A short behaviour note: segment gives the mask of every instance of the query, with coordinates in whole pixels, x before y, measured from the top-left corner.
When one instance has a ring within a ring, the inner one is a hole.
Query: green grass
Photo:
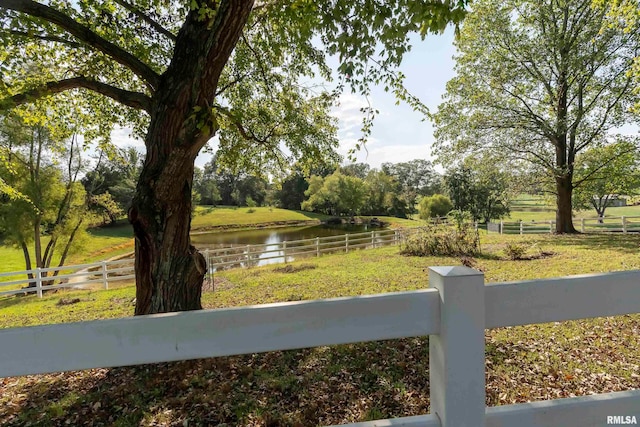
[[[102,369],[0,380],[0,425],[83,425],[220,425],[249,426],[264,425],[315,426],[421,414],[429,412],[428,373],[428,337],[348,345],[112,369]],[[497,405],[639,388],[640,344],[640,315],[487,330],[486,339],[488,405]],[[427,267],[435,265],[457,265],[460,259],[444,257],[403,257],[395,246],[298,260],[284,270],[282,264],[215,274],[215,291],[202,294],[205,308],[252,305],[271,302],[358,295],[428,287]],[[482,234],[483,255],[475,258],[476,266],[484,270],[488,282],[520,280],[640,268],[640,235],[508,236]],[[50,294],[41,300],[32,296],[0,299],[0,328],[127,316],[133,312],[134,287],[103,291],[73,291]],[[507,261],[503,250],[508,242],[525,246],[530,260]],[[77,304],[56,305],[61,298],[81,298]]]
[[[250,213],[248,208],[217,207],[213,208],[197,207],[192,223],[194,231],[225,226],[250,226],[256,224],[270,224],[275,225],[288,222],[317,221],[328,218],[326,215],[264,207],[253,208],[254,212]],[[66,261],[66,265],[90,263],[99,261],[134,251],[134,244],[132,228],[127,222],[113,226],[90,229],[87,234],[76,243],[75,248]],[[20,271],[25,269],[24,257],[21,249],[7,245],[0,245],[0,256],[3,261],[0,267],[0,272]],[[0,277],[0,281],[18,280],[22,277]],[[48,240],[46,237],[43,241],[43,246],[47,245]]]
[[[74,248],[67,258],[66,265],[81,264],[96,262],[129,252],[134,251],[134,246],[132,229],[129,223],[115,226],[90,229],[87,234],[77,241]],[[0,258],[3,262],[0,266],[0,272],[20,271],[25,270],[25,263],[22,250],[16,247],[5,245],[0,245]],[[9,276],[0,278],[0,281],[20,280],[25,276]],[[42,244],[44,249],[48,242],[48,238],[44,238]],[[32,264],[34,261],[33,248],[31,248]],[[54,258],[52,266],[57,265],[58,260]]]
[[[198,206],[195,211],[192,221],[192,229],[195,230],[215,227],[235,225],[248,225],[270,223],[302,221],[319,221],[328,218],[328,216],[309,212],[297,211],[267,207],[256,207],[252,208],[242,207],[208,207]]]
[[[535,221],[544,221],[555,220],[555,206],[542,196],[522,195],[513,201],[510,216],[504,219],[505,222],[510,221],[516,222],[521,220],[526,222]],[[605,210],[605,217],[610,218],[619,218],[622,216],[640,216],[640,206],[626,206],[624,207],[610,207]],[[583,218],[596,218],[598,215],[594,209],[587,209],[574,212],[574,218],[578,219]]]
[[[239,306],[276,302],[371,294],[418,289],[428,287],[427,267],[437,265],[460,265],[459,259],[447,257],[407,257],[399,255],[397,245],[382,248],[353,251],[347,254],[326,255],[319,258],[308,258],[293,262],[285,271],[282,264],[254,268],[226,270],[215,274],[215,292],[204,292],[203,305],[208,308]],[[621,270],[640,269],[640,259],[637,254],[640,243],[640,235],[581,235],[569,236],[535,235],[524,236],[512,235],[483,234],[481,241],[483,255],[477,258],[477,265],[484,271],[487,282],[512,281]],[[42,299],[32,296],[0,299],[0,328],[124,316],[131,314],[133,310],[130,302],[135,296],[133,287],[104,291],[67,291],[61,294],[48,294]],[[553,256],[523,261],[511,261],[506,259],[504,252],[507,242],[523,244],[527,249],[526,255],[533,257],[541,253],[553,253]],[[61,298],[81,298],[81,303],[56,308],[55,304]]]

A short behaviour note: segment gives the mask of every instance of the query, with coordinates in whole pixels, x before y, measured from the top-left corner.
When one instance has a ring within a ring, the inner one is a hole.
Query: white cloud
[[[373,146],[367,143],[366,148],[357,152],[356,156],[358,162],[366,162],[373,168],[380,168],[381,164],[387,162],[394,163],[405,162],[417,159],[433,160],[429,155],[429,150],[427,145],[411,145],[405,144],[381,145]],[[342,152],[342,143],[341,150]]]
[[[340,131],[355,131],[359,130],[362,124],[363,113],[361,112],[361,108],[365,108],[369,105],[364,97],[349,93],[343,93],[340,97],[339,104],[331,113],[334,117],[338,118]]]
[[[111,135],[112,140],[115,145],[122,148],[123,147],[133,146],[139,150],[145,148],[144,141],[139,139],[131,137],[132,130],[129,128],[124,128],[117,125],[112,132]]]

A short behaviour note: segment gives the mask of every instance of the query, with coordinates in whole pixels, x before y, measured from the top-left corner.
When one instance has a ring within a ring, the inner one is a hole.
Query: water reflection
[[[200,234],[191,236],[195,246],[206,254],[209,259],[209,264],[216,269],[222,269],[230,267],[250,267],[284,262],[285,258],[289,261],[296,257],[307,255],[314,255],[333,250],[348,250],[350,246],[354,248],[375,244],[377,242],[383,243],[394,236],[393,232],[384,232],[385,228],[374,227],[365,224],[360,225],[289,227],[270,229],[258,229],[242,231]],[[370,234],[373,230],[377,234]]]

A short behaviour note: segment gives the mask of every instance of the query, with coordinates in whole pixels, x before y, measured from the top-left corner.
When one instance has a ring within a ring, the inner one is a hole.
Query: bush
[[[421,256],[473,256],[480,253],[480,245],[478,232],[468,225],[465,225],[458,229],[444,225],[439,225],[422,228],[416,233],[409,236],[401,246],[400,253],[404,255]]]
[[[247,207],[252,208],[256,207],[257,205],[257,203],[249,196],[248,195],[245,199],[245,203]]]
[[[419,217],[424,220],[437,217],[445,216],[453,207],[451,200],[447,197],[441,194],[435,194],[432,196],[426,196],[421,199],[419,203]]]
[[[511,260],[520,260],[524,259],[524,257],[528,249],[526,244],[510,242],[506,244],[504,251],[506,256]]]

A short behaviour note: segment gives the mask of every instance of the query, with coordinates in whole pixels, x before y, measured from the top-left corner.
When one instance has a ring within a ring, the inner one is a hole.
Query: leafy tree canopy
[[[395,0],[389,2],[338,0],[319,2],[304,0],[193,0],[188,2],[163,0],[51,0],[41,3],[30,0],[0,0],[0,79],[0,105],[6,107],[65,92],[82,92],[87,111],[106,122],[132,125],[145,139],[146,155],[129,216],[136,238],[136,314],[200,308],[201,287],[204,274],[204,258],[191,244],[189,236],[194,163],[197,154],[215,134],[219,137],[217,153],[222,161],[247,169],[267,170],[289,166],[296,158],[305,164],[331,153],[337,144],[335,121],[328,113],[337,95],[346,88],[366,96],[372,84],[380,84],[419,110],[422,104],[403,89],[399,64],[410,47],[408,33],[441,32],[449,22],[459,23],[465,15],[466,0],[419,1]],[[337,90],[329,94],[307,83],[315,77],[331,78],[326,55],[336,55],[339,60]],[[364,136],[368,135],[375,110],[365,110]]]
[[[640,193],[640,148],[637,141],[629,138],[622,138],[610,144],[592,147],[584,152],[577,158],[576,179],[577,186],[574,196],[576,207],[583,208],[594,208],[599,217],[603,217],[606,209],[614,196],[628,196]]]
[[[610,130],[634,120],[629,108],[637,101],[631,70],[640,45],[639,28],[636,21],[624,29],[607,25],[613,1],[594,8],[592,0],[549,1],[515,0],[500,2],[478,0],[465,22],[457,43],[456,70],[457,76],[448,83],[444,102],[435,116],[437,148],[440,159],[444,162],[482,151],[507,155],[516,161],[524,160],[536,163],[554,180],[557,206],[556,232],[575,232],[571,219],[573,178],[576,156],[591,146],[598,144]]]

